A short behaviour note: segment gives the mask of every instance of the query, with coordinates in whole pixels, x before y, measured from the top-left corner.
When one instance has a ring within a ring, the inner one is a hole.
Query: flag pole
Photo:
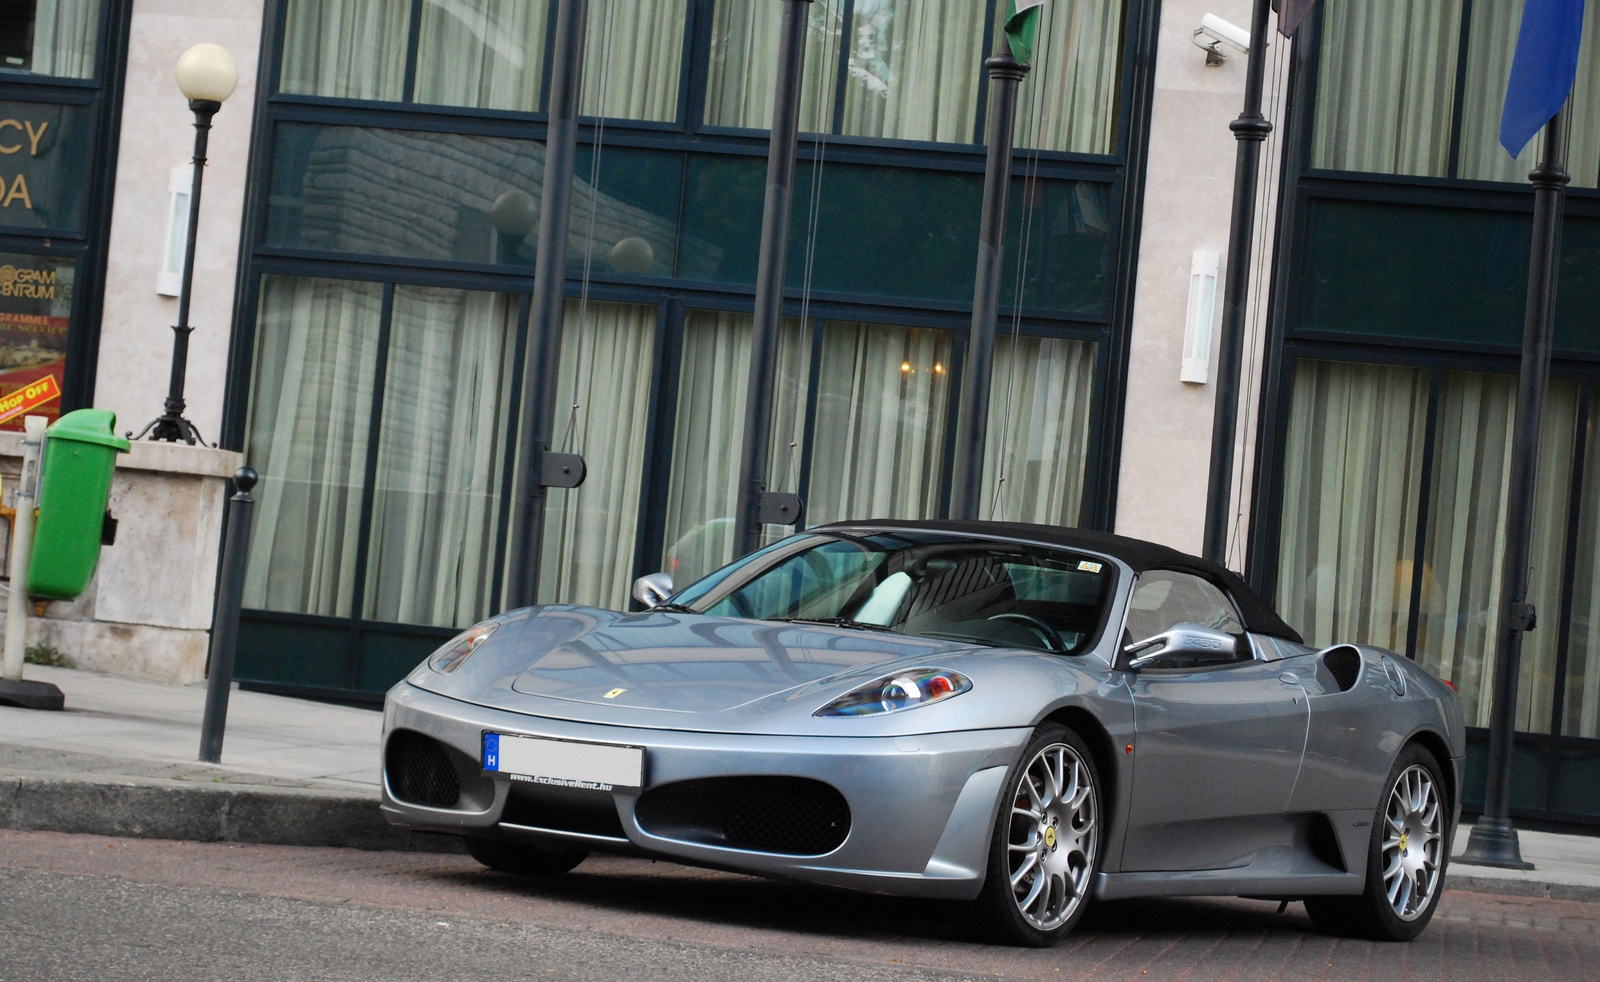
[[[986,164],[979,235],[972,318],[959,393],[955,467],[952,478],[951,519],[976,520],[980,512],[994,340],[996,328],[1007,202],[1012,161],[1018,85],[1030,68],[1016,60],[1004,32],[1000,32],[996,53],[984,62],[990,78],[991,103],[989,110]]]
[[[771,433],[771,422],[798,134],[807,24],[811,0],[783,0],[778,67],[756,285],[755,304],[734,539],[734,559],[760,549]]]
[[[1564,164],[1564,134],[1570,102],[1546,125],[1541,162],[1528,176],[1534,188],[1534,215],[1519,387],[1507,495],[1507,518],[1499,613],[1486,794],[1483,812],[1470,832],[1468,847],[1457,862],[1510,869],[1533,869],[1533,865],[1522,860],[1518,834],[1509,816],[1515,718],[1523,636],[1537,623],[1533,604],[1527,603],[1534,495],[1543,406],[1548,381],[1560,252],[1564,192],[1570,178]]]
[[[1251,23],[1243,111],[1229,126],[1238,143],[1228,246],[1218,372],[1214,400],[1211,454],[1205,516],[1203,556],[1218,563],[1225,563],[1231,510],[1232,483],[1238,410],[1238,392],[1242,370],[1244,330],[1261,149],[1273,126],[1261,113],[1268,34],[1267,28],[1270,0],[1255,0]]]

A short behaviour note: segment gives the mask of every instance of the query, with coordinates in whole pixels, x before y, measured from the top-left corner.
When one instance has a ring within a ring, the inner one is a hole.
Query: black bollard
[[[259,478],[254,470],[246,466],[238,469],[232,477],[237,490],[232,497],[225,534],[220,589],[218,593],[211,634],[207,695],[203,719],[199,760],[219,764],[232,679],[254,500],[250,492]]]

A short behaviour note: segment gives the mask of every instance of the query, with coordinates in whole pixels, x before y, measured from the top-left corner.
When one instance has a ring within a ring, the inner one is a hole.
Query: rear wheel
[[[977,905],[994,938],[1003,943],[1035,947],[1049,946],[1071,931],[1088,905],[1099,858],[1100,784],[1091,754],[1080,736],[1065,727],[1051,724],[1040,727],[1010,774],[993,833],[985,883]]]
[[[1450,807],[1438,763],[1428,750],[1413,744],[1401,752],[1390,773],[1385,792],[1375,818],[1366,871],[1366,886],[1362,895],[1345,897],[1307,897],[1304,906],[1317,927],[1329,933],[1393,941],[1408,941],[1418,936],[1429,923],[1438,903],[1448,859],[1447,823]]]
[[[589,854],[587,850],[467,836],[465,840],[466,849],[475,860],[494,870],[521,875],[548,877],[566,873],[581,863]]]

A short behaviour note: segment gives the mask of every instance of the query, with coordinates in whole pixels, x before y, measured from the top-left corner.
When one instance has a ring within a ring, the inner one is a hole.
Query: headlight
[[[862,716],[894,712],[926,705],[958,695],[971,689],[971,681],[957,672],[931,668],[914,668],[879,679],[850,691],[814,713],[817,717]]]
[[[453,639],[430,656],[427,663],[432,670],[444,674],[453,672],[480,646],[499,628],[500,622],[492,621],[475,625]]]

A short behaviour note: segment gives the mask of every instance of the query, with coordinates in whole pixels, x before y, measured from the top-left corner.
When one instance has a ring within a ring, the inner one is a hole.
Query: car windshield
[[[929,533],[828,531],[793,536],[706,577],[672,598],[671,603],[702,613],[753,619],[821,623],[868,631],[881,631],[979,644],[1075,654],[1092,648],[1102,627],[1116,577],[1115,566],[1103,558],[1030,544]]]

